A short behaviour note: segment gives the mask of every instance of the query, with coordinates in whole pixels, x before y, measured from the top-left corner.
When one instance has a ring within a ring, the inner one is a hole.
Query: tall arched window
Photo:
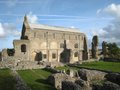
[[[21,52],[24,52],[25,54],[26,50],[26,46],[27,45],[23,44],[21,46]]]
[[[55,40],[55,33],[53,33],[53,37]]]
[[[64,48],[64,44],[62,43],[60,43],[60,48]]]
[[[74,57],[78,57],[78,52],[75,52],[74,55]]]
[[[77,43],[73,46],[76,48],[78,48],[78,44]]]
[[[53,60],[54,59],[56,58],[56,54],[54,52],[52,55]]]
[[[78,38],[76,35],[75,37],[76,41]]]
[[[44,33],[44,38],[46,38],[46,33]]]

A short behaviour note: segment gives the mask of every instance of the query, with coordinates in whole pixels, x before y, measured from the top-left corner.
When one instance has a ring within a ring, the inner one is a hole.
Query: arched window
[[[36,36],[36,32],[34,32],[34,39]]]
[[[62,43],[60,43],[60,48],[64,48],[64,44]]]
[[[24,52],[25,54],[26,50],[26,46],[27,45],[23,44],[21,46],[21,52]]]
[[[46,38],[46,33],[44,33],[44,38]]]
[[[78,48],[78,44],[77,43],[73,46],[76,48]]]
[[[47,58],[47,54],[43,54],[43,58],[46,59]]]
[[[78,57],[78,52],[75,52],[74,55],[74,57]]]
[[[53,60],[54,59],[56,58],[56,54],[54,52],[52,55]]]
[[[76,35],[75,37],[76,41],[78,38]]]
[[[55,40],[55,33],[53,33],[53,37]]]
[[[24,39],[28,40],[28,36],[24,36]]]
[[[82,36],[82,40],[84,40],[84,36]]]
[[[71,39],[70,36],[69,34],[69,39]]]

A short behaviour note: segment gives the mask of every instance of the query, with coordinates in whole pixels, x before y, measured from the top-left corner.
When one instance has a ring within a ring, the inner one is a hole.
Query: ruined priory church
[[[14,55],[15,59],[22,61],[37,61],[54,62],[54,61],[68,63],[73,63],[78,61],[87,60],[88,58],[88,54],[87,39],[85,34],[80,32],[79,29],[73,28],[68,28],[55,26],[51,26],[40,24],[33,24],[28,22],[27,16],[25,16],[22,28],[21,36],[20,40],[14,40],[13,43],[15,52]]]

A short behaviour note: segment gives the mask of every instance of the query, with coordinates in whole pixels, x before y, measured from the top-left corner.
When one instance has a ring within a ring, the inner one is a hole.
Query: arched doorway
[[[63,50],[63,51],[60,55],[60,62],[67,63],[71,62],[70,61],[71,54],[71,50],[70,49],[67,49]]]
[[[42,52],[36,52],[35,61],[39,61],[38,62],[42,61]]]

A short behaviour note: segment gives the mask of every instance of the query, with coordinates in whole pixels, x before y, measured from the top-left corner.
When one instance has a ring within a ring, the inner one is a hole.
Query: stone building
[[[85,34],[81,33],[78,29],[72,28],[67,28],[52,26],[45,25],[39,24],[33,24],[29,23],[26,16],[25,15],[24,19],[21,36],[21,39],[19,40],[14,40],[13,43],[15,52],[14,55],[15,59],[21,61],[39,61],[52,62],[56,62],[73,63],[81,60],[87,60],[88,58],[88,53],[87,40]]]

